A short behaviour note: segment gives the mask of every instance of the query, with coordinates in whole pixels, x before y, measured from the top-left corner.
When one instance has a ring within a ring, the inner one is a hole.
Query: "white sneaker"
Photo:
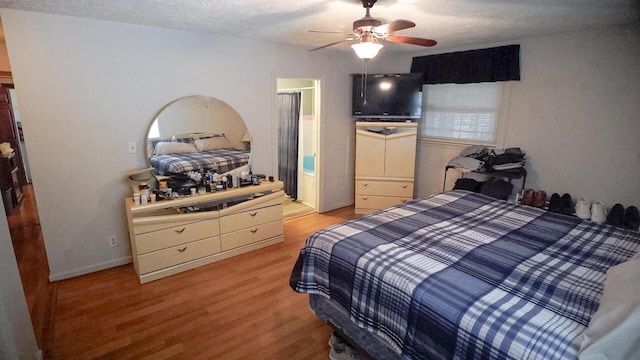
[[[580,197],[577,201],[575,208],[576,216],[580,217],[579,218],[587,220],[592,218],[592,208],[591,210],[592,205],[586,197]]]
[[[343,349],[339,350],[333,347],[330,349],[329,356],[329,360],[358,360],[363,359],[357,350],[346,344],[345,344]]]
[[[606,207],[603,202],[599,201],[595,201],[592,205],[591,208],[591,221],[598,223],[602,223],[606,222],[607,216],[607,211]]]

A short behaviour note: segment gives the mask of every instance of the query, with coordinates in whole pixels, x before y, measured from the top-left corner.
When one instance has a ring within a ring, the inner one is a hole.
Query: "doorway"
[[[297,122],[296,136],[288,135],[293,127],[289,125],[282,125],[280,114],[277,119],[278,139],[278,147],[279,169],[282,165],[280,159],[287,159],[283,151],[293,151],[286,148],[295,149],[293,155],[295,166],[291,167],[295,173],[288,177],[279,176],[285,183],[285,187],[288,191],[285,201],[284,214],[285,219],[291,218],[317,212],[318,184],[320,174],[318,167],[318,155],[320,110],[320,81],[315,79],[293,79],[277,79],[277,88],[278,94],[299,94],[300,101],[299,106],[300,110]],[[295,186],[286,183],[288,178],[290,182],[295,182]],[[278,114],[283,108],[278,104]]]
[[[22,164],[22,171],[24,176],[22,180],[25,185],[31,183],[31,173],[29,165],[28,156],[23,134],[22,127],[22,121],[21,121],[19,105],[15,89],[12,87],[8,89],[8,90],[15,123],[18,130],[19,140],[19,144],[21,156]]]

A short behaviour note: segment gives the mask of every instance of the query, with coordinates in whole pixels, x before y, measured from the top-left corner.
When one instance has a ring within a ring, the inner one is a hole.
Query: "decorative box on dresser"
[[[417,122],[356,122],[355,200],[355,211],[360,214],[367,213],[408,201],[413,198],[415,159],[417,132]]]
[[[143,204],[135,205],[130,197],[125,202],[134,267],[142,284],[154,280],[284,241],[282,218],[283,184],[280,180],[217,192]]]

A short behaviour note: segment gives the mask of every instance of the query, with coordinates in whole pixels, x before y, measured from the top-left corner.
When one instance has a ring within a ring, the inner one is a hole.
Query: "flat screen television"
[[[384,120],[413,119],[420,119],[422,110],[422,73],[407,73],[405,74],[352,74],[353,81],[352,94],[352,116],[357,119]]]

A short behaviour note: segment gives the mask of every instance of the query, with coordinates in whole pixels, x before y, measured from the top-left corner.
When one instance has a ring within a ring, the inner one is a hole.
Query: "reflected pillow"
[[[226,137],[214,137],[206,139],[199,139],[195,140],[195,144],[196,148],[200,151],[208,151],[226,148],[226,149],[230,149],[234,147],[233,146]]]
[[[195,145],[190,143],[166,142],[161,142],[156,144],[155,151],[155,155],[181,154],[188,153],[194,153],[198,151]]]
[[[593,315],[584,336],[579,355],[579,359],[583,360],[618,359],[640,359],[640,287],[638,283],[640,276],[640,260],[635,258],[610,268],[607,272],[607,278],[604,284],[604,289],[598,310]]]
[[[195,143],[196,140],[201,139],[207,139],[215,137],[224,137],[225,135],[224,133],[220,134],[210,133],[189,133],[185,134],[180,134],[172,136],[170,140],[165,141],[176,142],[191,143]]]

